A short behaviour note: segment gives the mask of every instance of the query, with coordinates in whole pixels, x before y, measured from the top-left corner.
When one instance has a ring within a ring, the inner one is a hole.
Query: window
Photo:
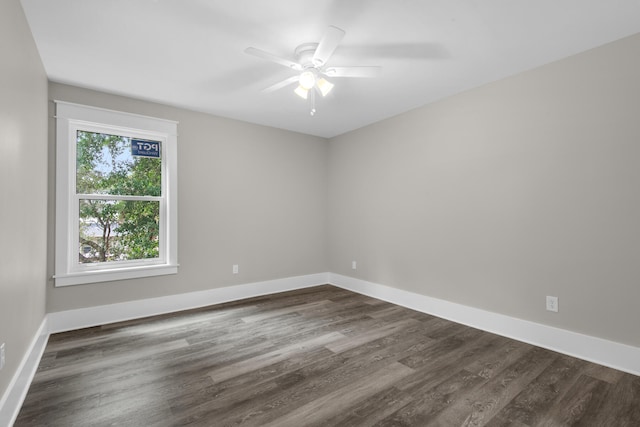
[[[56,286],[62,286],[177,273],[177,122],[56,101],[57,146],[56,175],[56,243],[55,280]]]

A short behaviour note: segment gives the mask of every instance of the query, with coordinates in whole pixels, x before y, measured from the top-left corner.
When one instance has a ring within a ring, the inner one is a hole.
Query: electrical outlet
[[[547,311],[558,312],[558,297],[552,296],[546,296],[546,307]]]
[[[239,272],[239,266],[236,264],[235,266],[234,264],[232,270],[233,274],[238,274]]]
[[[356,261],[352,261],[352,269],[355,270],[357,269],[357,265]]]
[[[5,363],[5,343],[1,343],[3,344],[0,344],[0,370],[4,367]]]

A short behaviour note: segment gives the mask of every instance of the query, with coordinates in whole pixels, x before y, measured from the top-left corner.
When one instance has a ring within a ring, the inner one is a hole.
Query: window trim
[[[55,287],[172,274],[176,274],[178,269],[177,252],[177,122],[173,121],[60,101],[56,101],[56,194]],[[160,256],[151,260],[138,260],[86,266],[78,266],[77,259],[78,225],[77,209],[73,204],[78,202],[78,197],[75,193],[76,177],[76,137],[75,132],[79,129],[84,130],[99,129],[107,133],[124,134],[128,136],[146,136],[162,141],[162,189],[160,234]]]

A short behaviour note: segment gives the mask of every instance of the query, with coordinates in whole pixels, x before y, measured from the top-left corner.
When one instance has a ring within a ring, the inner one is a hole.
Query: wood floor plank
[[[346,410],[349,406],[360,402],[370,396],[388,387],[399,380],[414,373],[414,370],[400,363],[394,362],[366,377],[362,378],[297,408],[284,416],[277,418],[269,423],[263,424],[257,419],[252,423],[247,424],[247,426],[281,427],[316,426],[326,426],[326,419],[331,417],[334,413]]]
[[[606,399],[600,407],[598,413],[593,421],[595,425],[613,425],[623,427],[640,426],[640,377],[629,375],[624,375],[617,383],[609,388]]]
[[[398,341],[398,345],[384,347],[375,342],[370,342],[364,345],[313,363],[294,371],[285,373],[274,381],[281,389],[274,393],[273,387],[268,387],[268,393],[264,398],[260,397],[251,402],[243,402],[242,406],[235,408],[218,420],[224,425],[232,425],[239,424],[244,417],[247,410],[261,414],[263,422],[268,422],[285,414],[295,408],[313,401],[338,388],[346,386],[361,378],[370,376],[383,367],[409,354],[422,351],[429,344],[421,334],[414,333]],[[264,384],[255,384],[254,387],[262,388]],[[218,417],[217,413],[208,415]],[[402,337],[402,332],[397,334]],[[378,340],[384,340],[389,337]]]
[[[260,413],[261,422],[265,423],[321,396],[327,393],[327,391],[349,381],[339,377],[327,377],[326,373],[331,372],[345,364],[346,360],[339,355],[332,353],[330,357],[322,357],[309,364],[287,373],[273,376],[266,381],[253,384],[249,390],[245,388],[242,393],[249,398],[242,397],[236,400],[233,405],[223,408],[219,411],[211,412],[211,405],[207,403],[196,411],[189,411],[187,419],[181,413],[178,424],[189,423],[196,417],[214,418],[222,425],[243,425],[247,419]]]
[[[640,378],[395,305],[331,286],[325,285],[271,295],[52,335],[14,426],[127,426],[144,427],[203,426],[500,426],[640,426]]]
[[[343,339],[335,341],[326,345],[327,348],[336,353],[339,353],[387,336],[410,327],[420,324],[420,322],[414,319],[407,319],[396,322],[359,334],[355,337],[344,337]]]
[[[172,412],[171,422],[167,425],[187,425],[196,424],[202,420],[215,419],[219,421],[236,418],[243,419],[249,413],[259,408],[261,402],[282,394],[284,390],[292,388],[304,380],[302,376],[290,375],[283,377],[278,365],[274,365],[272,369],[258,370],[237,376],[222,383],[212,383],[196,396],[179,395],[168,400],[168,404]],[[305,361],[301,358],[297,363],[289,361],[280,363],[289,366],[298,372],[310,365],[322,365],[333,353],[323,348],[317,348],[306,354],[309,360]]]
[[[396,387],[403,391],[407,391],[411,392],[416,389],[436,386],[446,379],[454,372],[464,369],[488,380],[492,376],[487,376],[485,372],[478,372],[468,368],[466,365],[473,367],[478,359],[482,363],[493,363],[496,358],[504,351],[504,342],[502,338],[491,334],[487,334],[479,337],[476,341],[470,342],[450,353],[433,357],[430,347],[421,353],[432,362],[423,365],[417,370],[417,374],[397,384]]]
[[[435,419],[435,417],[446,409],[453,406],[468,393],[477,385],[485,380],[481,377],[464,370],[455,373],[434,387],[428,386],[412,390],[413,399],[394,413],[378,422],[375,426],[379,427],[390,426],[414,426],[427,425]]]
[[[415,354],[400,360],[400,362],[414,369],[418,369],[422,367],[435,365],[442,362],[456,354],[464,354],[464,350],[472,346],[476,341],[487,337],[486,333],[472,328],[458,329],[459,334],[439,339],[433,338],[433,334],[427,334],[431,339],[438,342],[438,345],[430,347],[425,353]]]
[[[216,369],[208,374],[214,381],[219,383],[239,375],[274,364],[298,354],[303,353],[320,346],[326,346],[334,342],[346,338],[338,332],[333,332],[322,336],[298,343],[293,344],[258,356]]]
[[[549,365],[553,362],[555,355],[545,349],[533,348],[490,380],[478,387],[461,404],[447,410],[438,417],[437,422],[443,425],[469,426],[474,425],[485,425],[499,411],[511,401],[526,385],[536,377]]]
[[[342,411],[336,411],[328,418],[324,422],[326,426],[357,426],[364,427],[373,426],[381,420],[386,418],[412,401],[413,397],[409,392],[402,391],[392,386],[386,388],[379,392],[370,396],[359,403],[353,404],[349,409]]]
[[[587,363],[574,358],[559,355],[552,364],[548,367],[537,377],[523,388],[521,392],[496,414],[487,425],[493,427],[508,426],[517,421],[517,422],[528,425],[536,425],[542,420],[553,405],[560,400],[577,380]]]
[[[611,386],[609,383],[586,375],[581,375],[571,389],[568,391],[560,402],[549,410],[536,424],[530,424],[539,427],[572,426],[585,426],[594,425],[599,413],[601,412],[600,408]]]
[[[332,301],[326,300],[319,301],[316,301],[303,304],[299,304],[291,305],[287,307],[279,309],[265,311],[242,317],[242,321],[246,323],[260,322],[270,318],[276,317],[291,313],[308,311],[316,308],[334,304]]]

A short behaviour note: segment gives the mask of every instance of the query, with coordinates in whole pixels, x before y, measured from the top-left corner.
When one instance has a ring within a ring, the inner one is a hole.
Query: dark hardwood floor
[[[640,378],[327,285],[178,313],[52,335],[15,426],[272,426],[616,426],[640,426]]]

